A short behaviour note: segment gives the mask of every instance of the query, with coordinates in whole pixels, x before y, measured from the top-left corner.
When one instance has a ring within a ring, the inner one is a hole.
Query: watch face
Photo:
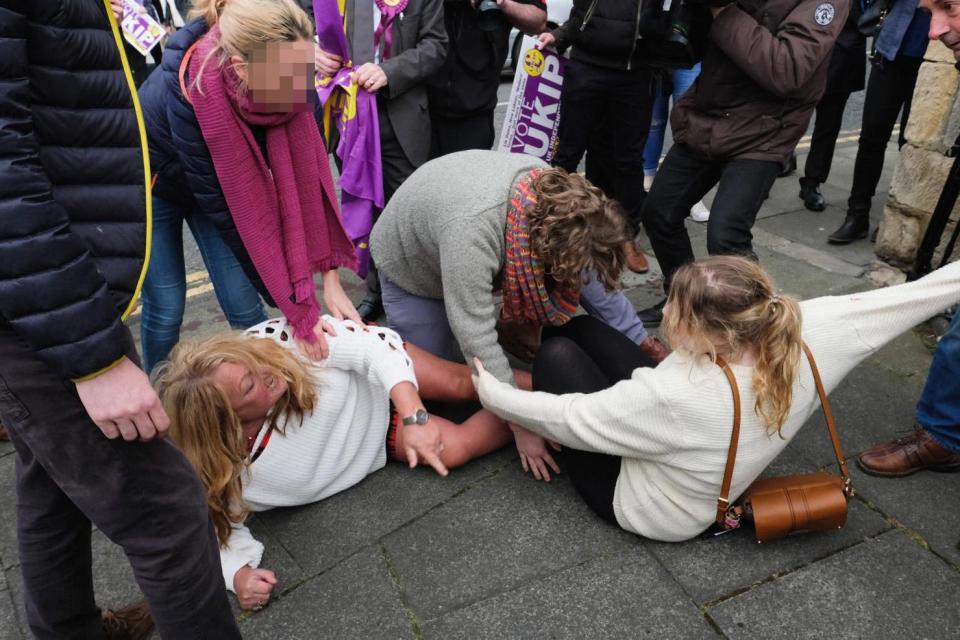
[[[416,424],[423,425],[427,423],[429,419],[429,415],[427,411],[423,409],[421,409],[416,412],[415,417]]]

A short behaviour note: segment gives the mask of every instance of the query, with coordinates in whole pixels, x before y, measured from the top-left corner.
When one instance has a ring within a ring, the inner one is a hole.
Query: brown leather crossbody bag
[[[737,528],[742,520],[753,521],[757,543],[767,542],[795,533],[842,528],[846,521],[848,501],[854,494],[831,408],[814,357],[805,342],[803,350],[810,365],[841,475],[828,472],[784,476],[757,480],[749,486],[735,505],[730,505],[728,498],[735,464],[740,431],[741,413],[740,395],[736,380],[728,365],[719,358],[717,362],[724,372],[730,385],[734,402],[734,416],[733,429],[717,507],[716,523],[722,531]]]

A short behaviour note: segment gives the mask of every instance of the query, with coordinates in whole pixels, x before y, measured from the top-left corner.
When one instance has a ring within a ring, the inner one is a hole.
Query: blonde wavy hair
[[[200,341],[182,341],[173,350],[168,361],[159,366],[155,375],[155,384],[163,406],[171,421],[170,434],[198,474],[206,491],[207,501],[220,543],[224,545],[229,537],[232,523],[243,522],[249,511],[242,498],[241,476],[247,465],[247,453],[239,419],[224,392],[213,379],[214,373],[224,363],[238,364],[254,372],[264,371],[286,381],[288,389],[275,406],[269,418],[270,427],[281,432],[292,420],[302,424],[304,415],[312,411],[317,401],[316,384],[307,366],[297,355],[270,339],[255,338],[238,333],[223,333]]]
[[[754,409],[766,428],[779,432],[788,416],[792,401],[792,390],[802,349],[801,325],[802,317],[798,301],[790,296],[777,294],[772,278],[757,263],[746,258],[733,256],[718,256],[699,260],[681,267],[673,277],[668,298],[669,311],[664,318],[663,333],[673,347],[697,355],[706,354],[716,362],[718,347],[727,356],[753,351],[756,355],[752,382],[756,398]]]
[[[219,41],[202,62],[199,72],[193,81],[199,91],[200,80],[207,65],[212,58],[219,58],[219,65],[226,64],[232,56],[236,55],[249,62],[257,49],[265,44],[275,42],[295,42],[305,40],[313,41],[314,29],[308,15],[292,0],[200,0],[194,7],[191,16],[203,16],[209,25],[218,24],[220,31]]]
[[[619,204],[577,173],[569,173],[561,169],[544,169],[531,184],[538,203],[527,214],[529,220],[531,251],[546,264],[547,273],[561,284],[579,287],[584,269],[594,270],[604,287],[611,290],[617,288],[625,263],[623,244],[628,240],[623,212]]]
[[[203,17],[209,27],[214,25],[218,20],[220,14],[229,0],[195,0],[188,14],[188,19],[192,20],[198,17]]]

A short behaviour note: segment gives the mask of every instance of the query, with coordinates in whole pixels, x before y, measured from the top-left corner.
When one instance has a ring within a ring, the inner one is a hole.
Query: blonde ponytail
[[[756,399],[754,409],[764,425],[779,432],[788,417],[792,403],[792,390],[800,359],[802,315],[798,301],[794,297],[777,294],[772,279],[756,262],[737,256],[717,256],[684,265],[674,275],[668,300],[669,310],[663,325],[664,335],[673,346],[697,354],[706,354],[716,361],[718,348],[728,355],[751,352],[756,356],[752,381]]]
[[[792,401],[792,388],[800,359],[801,345],[801,312],[797,300],[787,296],[774,295],[767,300],[761,313],[765,320],[756,348],[757,360],[754,368],[753,385],[756,396],[755,410],[766,425],[775,427],[779,430],[788,417]]]

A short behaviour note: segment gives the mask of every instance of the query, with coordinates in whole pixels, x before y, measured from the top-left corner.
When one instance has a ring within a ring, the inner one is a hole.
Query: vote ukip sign
[[[527,154],[549,162],[556,151],[560,106],[560,95],[566,59],[550,49],[539,50],[534,47],[535,39],[526,35],[523,41],[502,132],[499,151]]]

